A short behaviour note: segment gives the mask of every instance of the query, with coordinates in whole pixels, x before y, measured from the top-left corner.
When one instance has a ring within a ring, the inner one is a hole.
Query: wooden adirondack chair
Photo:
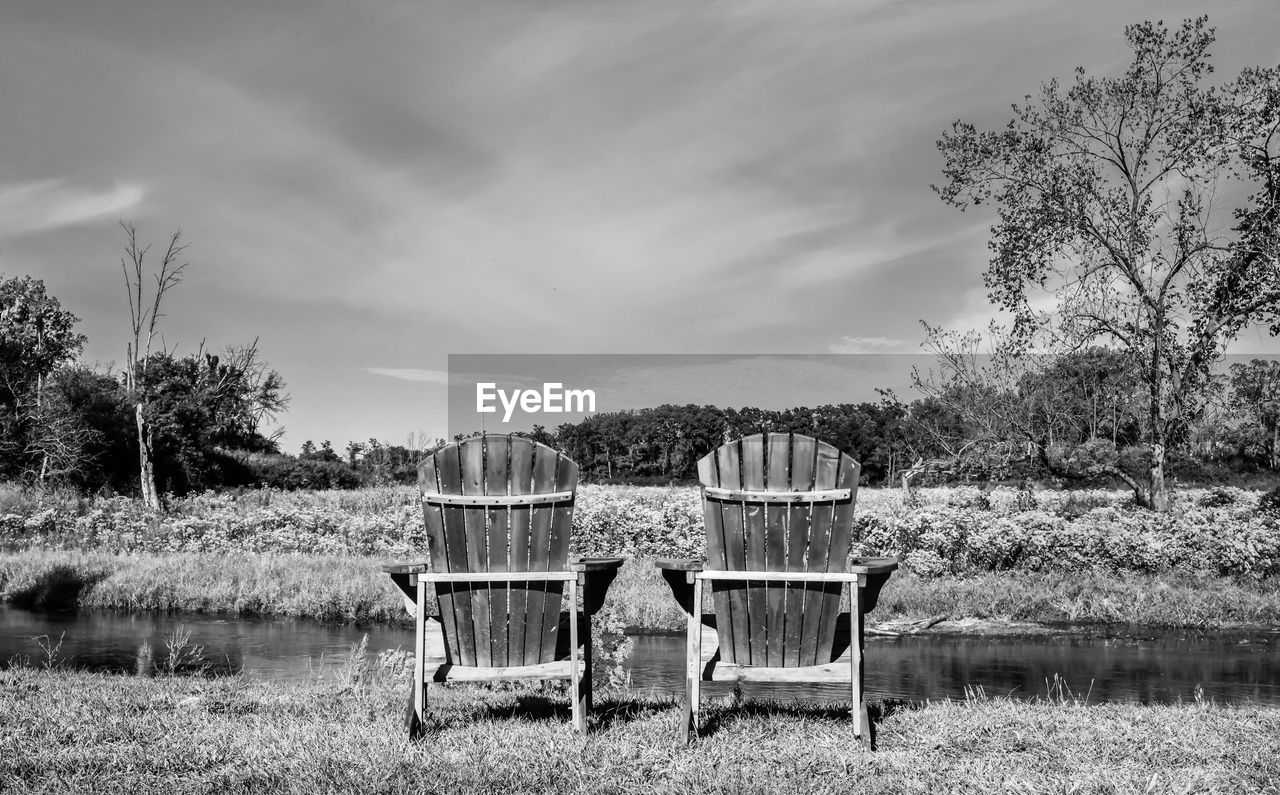
[[[685,706],[681,730],[686,742],[697,736],[700,681],[849,682],[854,731],[870,749],[870,726],[863,695],[863,621],[898,561],[891,558],[849,559],[859,464],[832,446],[807,436],[771,433],[728,442],[699,461],[708,561],[659,560],[657,564],[689,617]],[[843,584],[850,584],[850,613],[839,613]],[[703,590],[709,581],[714,615],[703,614]]]
[[[426,715],[428,683],[529,679],[568,679],[571,683],[574,729],[584,732],[591,703],[591,651],[590,618],[600,607],[622,558],[567,561],[578,468],[574,462],[547,446],[516,436],[484,435],[446,446],[428,456],[418,469],[429,557],[427,562],[383,566],[406,596],[406,605],[415,616],[416,636],[412,699],[407,719],[411,738],[421,735]],[[436,602],[438,615],[427,615],[430,601]],[[569,610],[561,611],[566,589]]]

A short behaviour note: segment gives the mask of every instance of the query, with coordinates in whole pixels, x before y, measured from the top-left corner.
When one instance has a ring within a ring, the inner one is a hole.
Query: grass
[[[240,678],[126,677],[53,670],[11,669],[0,674],[0,790],[31,792],[443,792],[1098,792],[1279,792],[1280,780],[1280,710],[1193,704],[1153,707],[1121,705],[1085,706],[1072,700],[1046,698],[1034,703],[974,697],[965,702],[878,706],[877,753],[867,754],[851,739],[847,710],[839,705],[776,704],[709,699],[704,704],[704,736],[690,748],[674,742],[678,708],[672,700],[646,698],[600,699],[585,738],[569,731],[565,697],[534,688],[432,688],[430,734],[420,743],[407,742],[400,722],[408,684],[400,676],[281,684]]]
[[[384,558],[334,555],[190,553],[128,554],[34,549],[0,553],[0,599],[20,606],[52,608],[78,606],[136,611],[193,612],[286,616],[338,622],[408,623],[400,594],[379,568]],[[1113,622],[1162,626],[1280,626],[1280,581],[1205,576],[1032,572],[1005,572],[927,579],[900,570],[891,577],[872,616],[873,622],[939,616],[1025,622]],[[645,560],[629,560],[609,590],[605,618],[641,631],[679,631],[686,621],[655,568]]]

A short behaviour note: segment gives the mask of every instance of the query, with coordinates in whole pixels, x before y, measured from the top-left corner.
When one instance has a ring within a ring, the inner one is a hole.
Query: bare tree
[[[168,291],[181,282],[187,263],[179,261],[187,246],[181,239],[181,230],[172,233],[157,271],[149,274],[154,279],[154,290],[149,297],[144,283],[145,261],[152,246],[139,246],[135,225],[121,221],[126,238],[121,264],[130,311],[131,339],[127,346],[125,385],[129,401],[134,405],[139,448],[140,488],[144,503],[153,511],[160,508],[153,467],[152,432],[149,422],[146,393],[141,384],[157,333],[158,319],[163,316],[160,310],[163,298]]]

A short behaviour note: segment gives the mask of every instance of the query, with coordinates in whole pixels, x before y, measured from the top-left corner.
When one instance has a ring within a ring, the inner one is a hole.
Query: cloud
[[[828,352],[838,354],[860,354],[902,352],[912,347],[910,343],[904,340],[882,337],[843,336],[839,342],[833,343],[828,346]]]
[[[76,225],[106,217],[115,218],[125,211],[137,206],[146,195],[146,191],[140,184],[116,182],[110,189],[102,190],[71,184],[60,178],[0,185],[0,237],[10,237]]]
[[[375,375],[388,377],[400,380],[438,384],[447,386],[449,382],[449,371],[441,370],[401,368],[363,368],[365,372]]]

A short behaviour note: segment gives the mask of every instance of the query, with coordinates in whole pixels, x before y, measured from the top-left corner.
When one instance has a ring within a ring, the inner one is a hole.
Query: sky
[[[1219,38],[1212,57],[1220,77],[1280,61],[1280,3],[1270,0],[1204,3],[1019,0],[891,2],[887,0],[577,0],[350,2],[323,0],[5,0],[0,11],[0,275],[35,275],[80,321],[85,361],[109,367],[122,361],[130,324],[120,265],[124,219],[159,249],[178,228],[188,244],[185,281],[165,297],[162,344],[180,354],[251,342],[284,378],[291,396],[281,446],[295,452],[305,440],[406,442],[410,436],[445,435],[448,354],[899,354],[919,351],[923,321],[949,328],[983,328],[992,315],[982,284],[991,215],[944,206],[929,186],[942,180],[935,140],[958,118],[991,128],[1008,121],[1010,104],[1079,66],[1114,73],[1128,60],[1123,26],[1145,19],[1179,20],[1208,11]],[[1234,350],[1275,346],[1252,330]]]

